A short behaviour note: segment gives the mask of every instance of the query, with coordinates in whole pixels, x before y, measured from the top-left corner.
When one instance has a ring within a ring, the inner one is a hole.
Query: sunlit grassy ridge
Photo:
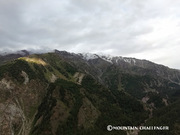
[[[39,64],[45,66],[47,65],[47,63],[41,59],[39,58],[34,58],[24,57],[20,57],[22,58],[18,58],[26,61],[27,61],[27,62]]]
[[[48,54],[39,55],[37,54],[31,55],[27,57],[22,57],[17,60],[21,60],[27,62],[30,67],[34,72],[38,72],[45,77],[45,79],[49,82],[51,82],[53,75],[56,78],[60,78],[66,80],[72,81],[75,82],[73,75],[75,74],[76,70],[72,68],[73,69],[69,69],[70,66],[64,61],[58,57],[58,56],[51,53],[46,53]],[[72,70],[71,72],[69,71]]]

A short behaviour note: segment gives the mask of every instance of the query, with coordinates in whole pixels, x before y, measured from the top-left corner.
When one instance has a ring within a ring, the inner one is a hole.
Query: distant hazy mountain
[[[22,57],[30,55],[30,52],[26,50],[22,50],[20,51],[19,51],[11,53],[6,53],[0,54],[0,65],[8,61],[16,59],[20,57]]]
[[[153,134],[162,135],[179,135],[180,128],[180,109],[179,105],[180,101],[180,71],[175,69],[171,69],[165,66],[156,64],[146,60],[141,60],[133,58],[117,57],[86,53],[82,54],[78,54],[55,50],[54,52],[39,54],[33,54],[25,50],[12,54],[0,56],[0,131],[0,135],[86,135],[90,134],[97,135],[106,135],[132,134],[149,135]],[[122,126],[137,126],[141,125],[154,126],[170,126],[170,131],[143,131],[139,132],[121,131],[107,131],[107,125]]]

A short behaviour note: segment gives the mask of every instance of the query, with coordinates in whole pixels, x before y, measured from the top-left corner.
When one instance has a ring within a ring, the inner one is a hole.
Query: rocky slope
[[[158,111],[162,114],[168,112],[170,107],[177,111],[170,111],[168,117],[173,120],[176,115],[177,119],[179,115],[179,109],[178,107],[180,87],[179,82],[180,74],[179,70],[173,69],[144,60],[139,60],[132,58],[114,57],[91,54],[76,54],[55,50],[55,52],[41,54],[23,55],[19,55],[14,59],[8,59],[1,61],[0,72],[0,134],[5,135],[15,134],[16,135],[57,135],[61,134],[65,135],[96,134],[134,134],[127,131],[117,131],[107,132],[106,125],[138,126],[142,124],[152,124],[152,121],[157,121]],[[170,131],[154,133],[155,134],[173,134],[178,135],[178,131],[180,124],[179,119],[168,124],[172,130]],[[147,134],[142,132],[138,134]],[[160,124],[164,123],[160,121]]]

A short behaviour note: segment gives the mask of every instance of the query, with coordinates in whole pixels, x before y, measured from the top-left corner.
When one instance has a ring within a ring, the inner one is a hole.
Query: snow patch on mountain
[[[131,60],[129,59],[124,59],[124,62],[126,62],[130,64],[131,64]]]
[[[82,55],[83,59],[88,60],[92,59],[96,59],[99,58],[98,55],[89,53],[82,53],[79,55]]]
[[[109,55],[105,55],[101,54],[100,55],[88,53],[81,53],[80,55],[84,58],[82,59],[89,60],[100,58],[108,62],[113,63],[112,61],[113,57],[114,56]]]
[[[134,65],[136,64],[136,60],[133,58],[123,58],[124,62]]]
[[[112,59],[113,61],[113,56],[109,55],[99,55],[100,58],[104,60],[113,64]]]
[[[100,58],[112,64],[115,63],[117,64],[121,61],[123,61],[130,64],[135,65],[136,64],[136,60],[133,58],[128,58],[119,56],[118,58],[116,55],[116,57],[109,55],[104,54],[100,54],[96,55],[98,54],[85,53],[81,53],[78,55],[80,55],[84,58],[82,59],[89,60]]]
[[[112,64],[122,64],[122,62],[128,63],[128,64],[132,65],[136,65],[137,63],[135,58],[131,58],[119,56],[114,56],[106,54],[100,53],[96,54],[90,53],[78,53],[78,54],[66,52],[67,51],[61,51],[55,50],[56,53],[60,53],[62,55],[69,55],[67,54],[72,55],[77,56],[77,55],[81,57],[83,59],[87,61],[95,59],[101,59],[108,62]]]

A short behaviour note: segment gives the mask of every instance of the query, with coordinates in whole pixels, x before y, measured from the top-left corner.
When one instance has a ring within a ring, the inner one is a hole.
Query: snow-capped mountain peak
[[[99,55],[100,58],[108,62],[113,63],[112,60],[113,60],[113,56],[109,55]]]
[[[98,55],[89,53],[80,53],[80,55],[84,58],[82,59],[88,60],[95,59],[99,58]]]
[[[119,64],[117,63],[121,61],[134,65],[136,64],[136,59],[132,58],[128,58],[119,56],[117,57],[105,54],[99,54],[85,53],[81,53],[78,55],[82,56],[82,58],[88,61],[89,60],[91,60],[95,59],[100,58],[108,62],[113,64],[114,63]]]

